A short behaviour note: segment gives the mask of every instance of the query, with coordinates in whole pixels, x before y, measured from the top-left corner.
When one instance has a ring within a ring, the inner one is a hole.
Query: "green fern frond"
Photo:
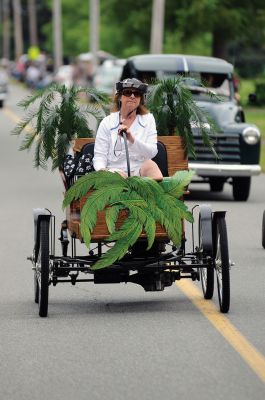
[[[33,121],[36,116],[37,113],[33,111],[32,111],[28,113],[28,114],[25,118],[20,121],[12,131],[12,135],[19,135],[23,132],[26,127],[30,127],[34,133],[35,131]]]
[[[81,233],[85,242],[88,247],[91,239],[91,233],[95,226],[97,218],[97,212],[102,210],[110,203],[117,200],[120,194],[124,189],[121,185],[117,186],[113,185],[107,191],[104,187],[93,192],[88,198],[81,212],[80,218],[81,222],[80,227]]]
[[[30,149],[35,139],[36,135],[36,134],[27,133],[24,138],[19,148],[19,150],[21,150]]]
[[[128,187],[129,188],[137,192],[143,199],[147,201],[147,203],[153,203],[155,198],[155,196],[161,196],[163,192],[163,191],[159,184],[154,180],[150,178],[146,178],[140,177],[134,176],[136,177],[130,177],[126,179]]]
[[[165,178],[159,183],[165,192],[177,198],[181,197],[184,193],[185,189],[189,184],[194,174],[194,171],[190,170],[188,171],[177,171],[173,176],[169,178]]]
[[[32,94],[27,96],[25,99],[21,100],[18,104],[18,106],[23,108],[26,109],[38,99],[42,97],[45,92],[46,92],[47,88],[44,88],[37,91],[32,95]]]
[[[115,231],[117,219],[119,215],[119,212],[124,208],[123,205],[115,204],[117,205],[110,205],[112,206],[106,209],[106,222],[109,233],[111,234]]]
[[[142,231],[142,227],[141,224],[129,217],[128,217],[120,229],[123,233],[122,234],[122,238],[116,241],[115,245],[102,256],[92,267],[93,271],[107,267],[111,265],[115,262],[121,259],[126,254],[128,250],[137,240]]]
[[[98,189],[105,187],[106,192],[108,189],[108,187],[112,187],[114,185],[119,185],[124,188],[126,188],[126,180],[117,173],[113,173],[108,171],[95,171],[90,173],[79,178],[70,189],[66,192],[65,197],[63,203],[63,209],[71,203],[71,201],[78,199],[85,195],[89,190],[93,188]]]
[[[32,124],[41,143],[35,146],[35,167],[44,166],[45,168],[48,159],[52,158],[52,169],[56,168],[62,165],[62,161],[67,151],[71,141],[77,137],[88,137],[92,136],[92,130],[89,126],[89,116],[94,116],[98,122],[105,116],[106,106],[108,101],[108,96],[101,93],[97,94],[97,90],[93,88],[91,91],[95,96],[93,105],[88,105],[85,108],[80,102],[79,96],[81,92],[88,93],[89,88],[81,88],[77,89],[74,87],[67,88],[63,85],[53,84],[28,97],[18,104],[22,107],[27,110],[26,118],[18,124],[13,133],[19,135],[30,122]],[[31,146],[34,142],[27,138],[21,147],[22,150]],[[37,105],[37,109],[34,112],[30,109]],[[39,150],[42,154],[36,154]]]
[[[86,245],[89,246],[92,233],[96,224],[98,211],[105,210],[106,222],[110,234],[106,241],[116,242],[113,248],[96,263],[95,268],[102,268],[113,263],[122,258],[129,248],[137,239],[143,230],[146,234],[148,245],[148,249],[150,249],[155,239],[156,223],[160,223],[165,229],[169,238],[175,245],[180,246],[182,235],[182,220],[193,221],[192,215],[185,204],[177,198],[181,196],[183,191],[190,181],[193,173],[187,171],[179,172],[171,178],[160,183],[148,178],[132,177],[125,179],[118,174],[114,174],[107,171],[93,172],[80,178],[67,192],[63,203],[63,207],[69,205],[72,201],[85,195],[90,189],[94,190],[87,200],[81,212],[80,219],[81,223],[80,227],[82,236]],[[127,210],[128,216],[120,228],[116,230],[116,223],[120,210]],[[134,236],[137,232],[138,236]]]
[[[154,241],[155,237],[156,224],[155,220],[152,215],[149,211],[147,203],[145,201],[133,200],[128,200],[126,201],[120,201],[121,205],[122,205],[128,210],[129,216],[131,216],[136,220],[142,225],[147,237],[148,243],[148,248],[146,249],[150,249]],[[109,240],[114,240],[112,235]]]

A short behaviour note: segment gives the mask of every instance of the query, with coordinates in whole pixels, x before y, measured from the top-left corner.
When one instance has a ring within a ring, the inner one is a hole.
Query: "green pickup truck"
[[[233,65],[221,59],[211,57],[171,54],[162,54],[152,55],[148,54],[131,57],[127,60],[123,68],[121,79],[134,77],[148,83],[154,78],[162,78],[171,77],[180,74],[187,77],[187,86],[191,91],[197,104],[211,116],[216,124],[218,133],[213,138],[219,158],[215,158],[211,151],[204,146],[201,138],[194,127],[195,146],[197,155],[196,159],[189,159],[189,167],[196,172],[196,180],[209,183],[211,191],[221,192],[226,182],[232,184],[234,199],[238,201],[246,201],[249,196],[252,176],[260,174],[261,170],[259,163],[260,151],[260,133],[258,128],[254,125],[246,122],[244,112],[238,101],[233,73]],[[210,90],[217,95],[211,97],[206,93]],[[205,82],[207,86],[206,91]]]

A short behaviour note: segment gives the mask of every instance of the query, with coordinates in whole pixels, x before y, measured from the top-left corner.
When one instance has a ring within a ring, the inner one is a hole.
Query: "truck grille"
[[[209,148],[205,147],[202,140],[201,136],[194,136],[195,151],[196,157],[194,161],[198,162],[215,163],[215,164],[222,163],[230,163],[240,164],[241,160],[240,153],[240,139],[239,135],[231,135],[220,134],[211,136],[212,142],[214,143],[214,147],[220,159],[216,159],[214,155]]]

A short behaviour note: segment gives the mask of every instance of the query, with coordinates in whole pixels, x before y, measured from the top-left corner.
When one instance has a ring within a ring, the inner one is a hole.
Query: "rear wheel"
[[[211,210],[210,208],[206,209],[205,207],[204,216],[200,214],[199,219],[199,249],[204,258],[206,254],[207,255],[211,256],[213,251],[212,244],[212,229]],[[199,269],[202,288],[203,294],[205,299],[210,299],[213,297],[214,289],[214,268],[210,265],[207,267]]]
[[[49,220],[40,220],[40,246],[36,268],[36,276],[35,283],[36,281],[35,292],[35,301],[38,300],[39,308],[39,317],[46,317],[48,313],[48,306],[49,284],[49,271],[50,267],[49,252]]]
[[[217,283],[218,295],[220,310],[222,313],[226,313],[229,311],[230,303],[230,268],[228,247],[227,232],[226,225],[225,216],[219,216],[215,219],[214,228],[214,239],[215,249],[214,253],[215,263],[215,267],[217,279]]]
[[[233,178],[233,194],[234,200],[239,201],[245,201],[248,199],[250,191],[251,181],[251,177],[237,177]]]
[[[0,108],[3,108],[4,104],[4,101],[2,100],[0,100]]]
[[[264,249],[265,247],[265,211],[263,212],[262,227],[262,245]]]

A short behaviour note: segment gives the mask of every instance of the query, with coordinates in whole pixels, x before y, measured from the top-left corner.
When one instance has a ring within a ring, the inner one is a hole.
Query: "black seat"
[[[157,145],[158,151],[157,155],[153,158],[153,161],[155,161],[160,169],[162,174],[164,177],[168,176],[168,168],[167,153],[165,145],[161,142],[158,141]],[[95,143],[86,143],[82,148],[80,152],[82,155],[85,154],[91,154],[93,158],[94,156],[94,147]]]
[[[168,166],[167,153],[165,145],[161,142],[158,141],[157,145],[158,151],[157,155],[151,160],[155,161],[159,168],[163,176],[166,177],[168,176]]]
[[[80,152],[81,154],[82,155],[91,154],[93,158],[94,156],[94,147],[95,143],[94,142],[88,143],[84,145],[83,146]]]

